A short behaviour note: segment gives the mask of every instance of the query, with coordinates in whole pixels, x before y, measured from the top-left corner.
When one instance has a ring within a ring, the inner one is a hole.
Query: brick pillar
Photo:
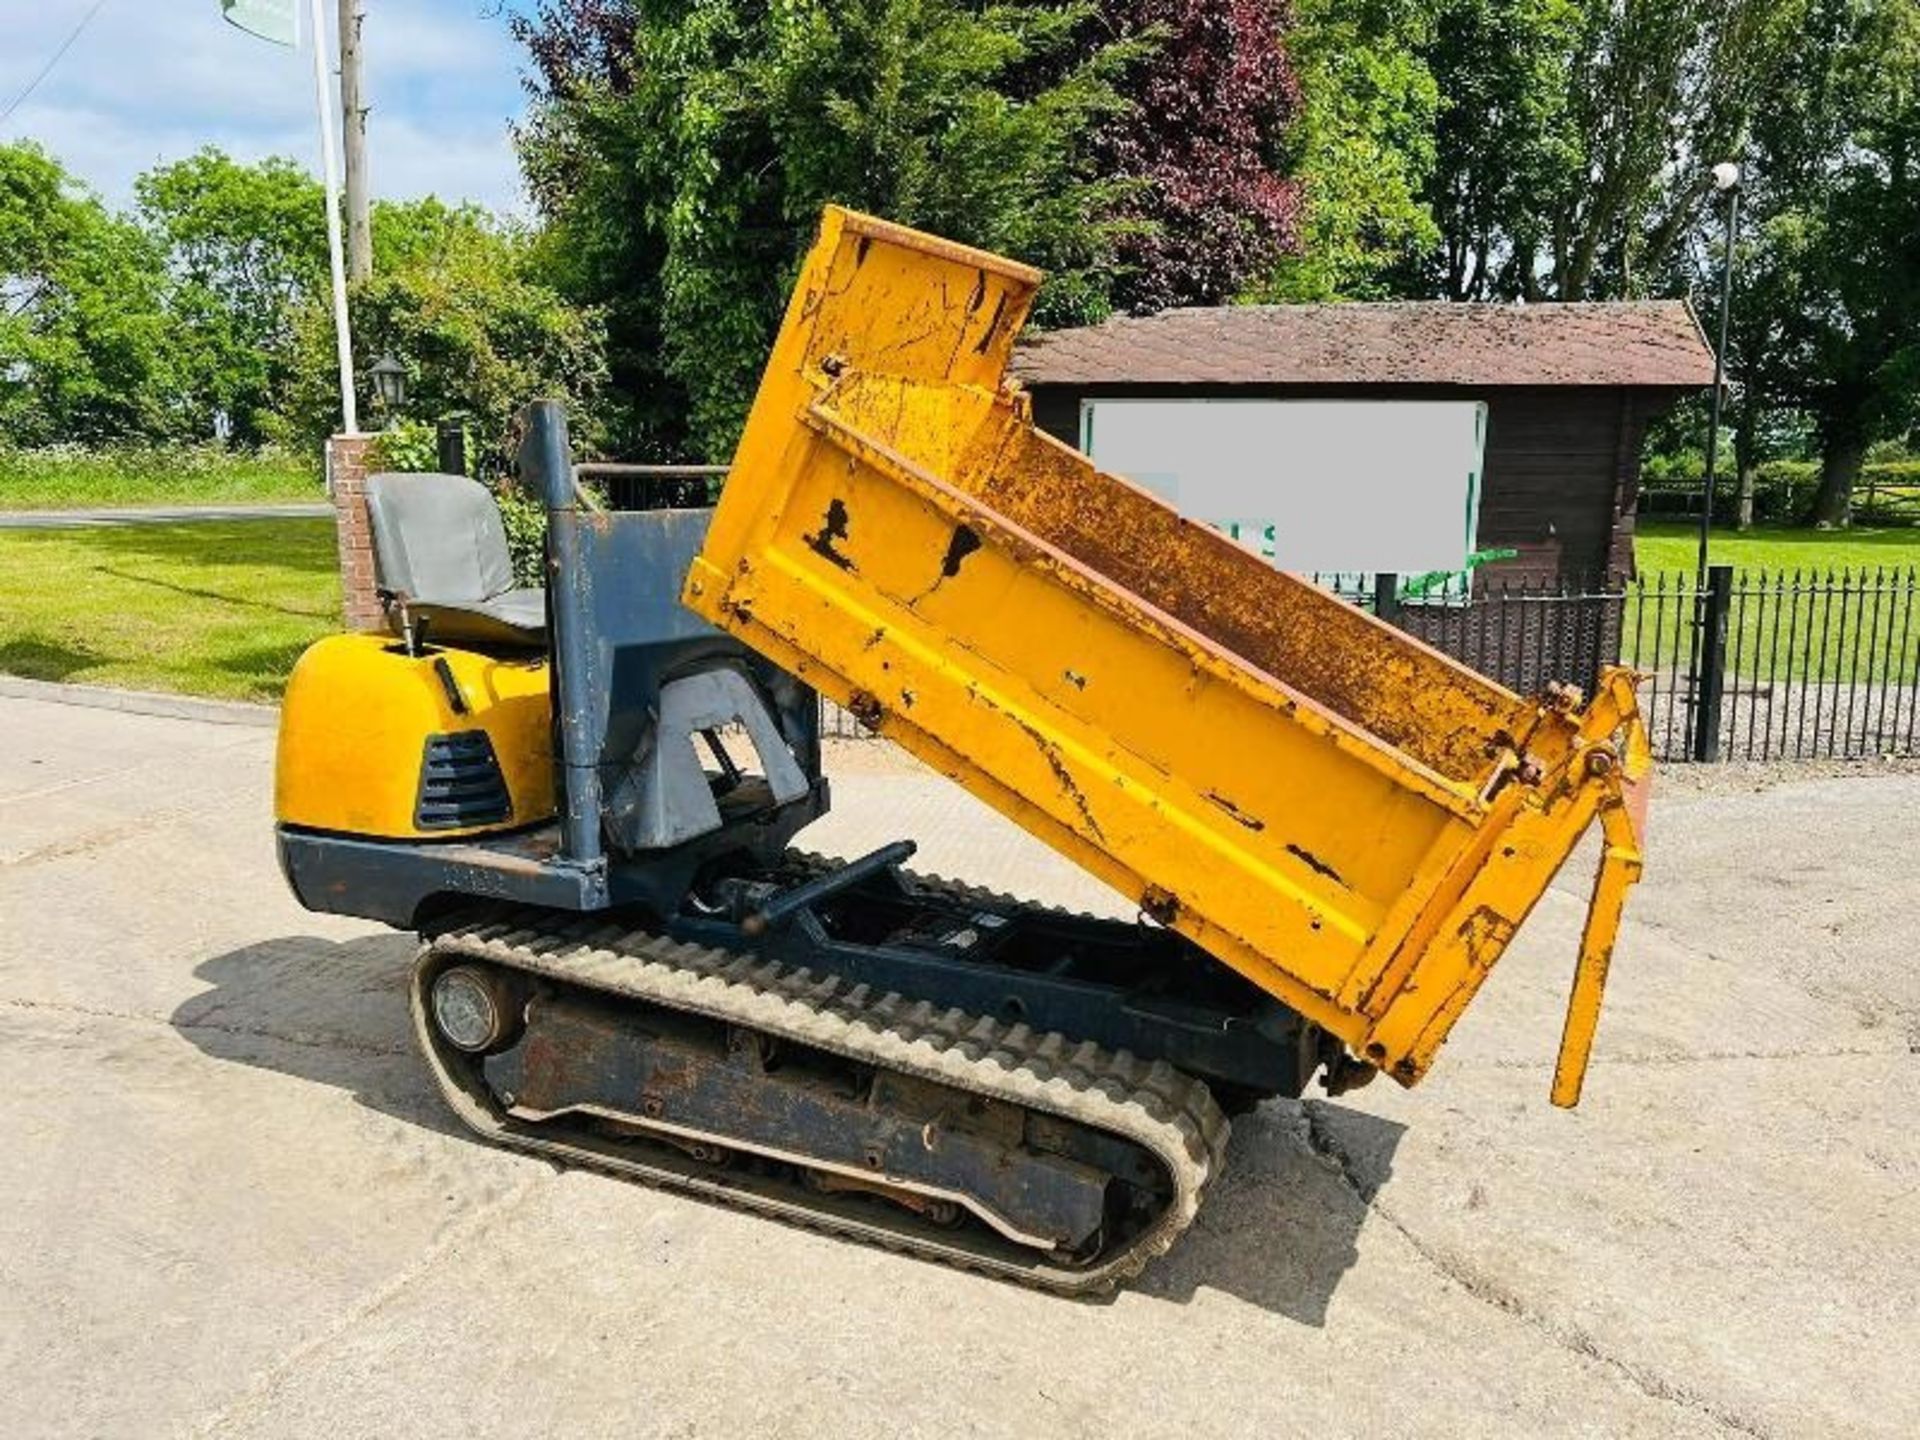
[[[377,595],[370,525],[365,500],[368,454],[373,437],[364,435],[336,435],[328,441],[327,464],[335,513],[344,620],[349,630],[364,631],[382,629],[386,621]]]

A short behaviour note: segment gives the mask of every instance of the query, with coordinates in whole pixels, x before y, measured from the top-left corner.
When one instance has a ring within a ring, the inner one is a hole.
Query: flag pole
[[[332,295],[344,435],[359,434],[348,311],[334,139],[325,50],[322,0],[310,0],[313,61],[321,139],[323,179],[325,188]]]

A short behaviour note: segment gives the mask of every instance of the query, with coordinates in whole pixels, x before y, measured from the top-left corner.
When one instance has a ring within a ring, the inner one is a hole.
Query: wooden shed
[[[1681,301],[1510,305],[1409,302],[1178,309],[1034,336],[1021,347],[1013,371],[1031,393],[1036,423],[1070,445],[1080,443],[1082,402],[1099,398],[1260,399],[1475,399],[1489,406],[1478,540],[1481,549],[1513,548],[1518,557],[1493,568],[1505,574],[1578,579],[1630,571],[1641,447],[1647,424],[1682,396],[1712,384],[1714,356],[1690,308]]]

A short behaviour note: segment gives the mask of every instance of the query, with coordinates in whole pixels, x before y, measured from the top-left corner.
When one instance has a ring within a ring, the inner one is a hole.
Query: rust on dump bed
[[[1183,518],[1163,501],[1119,477],[1093,472],[1086,458],[1038,431],[999,424],[984,428],[992,443],[962,455],[956,485],[988,508],[1267,676],[1341,716],[1452,781],[1473,782],[1485,775],[1496,757],[1489,745],[1523,724],[1518,697],[1301,579],[1280,572],[1254,553],[1208,526]],[[1461,725],[1462,705],[1477,715],[1479,724]]]

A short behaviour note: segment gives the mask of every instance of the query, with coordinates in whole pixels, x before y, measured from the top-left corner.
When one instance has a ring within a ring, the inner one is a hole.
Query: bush
[[[506,533],[516,586],[544,586],[544,546],[546,531],[546,513],[541,501],[508,480],[493,487]]]
[[[511,477],[501,476],[490,482],[506,534],[516,586],[541,586],[545,584],[544,552],[547,524],[545,507],[541,500]],[[583,482],[583,489],[591,503],[606,505],[605,492],[592,482]]]
[[[418,421],[401,421],[378,433],[369,449],[370,470],[406,473],[433,473],[439,470],[437,427]]]
[[[1818,464],[1804,461],[1778,460],[1763,462],[1755,468],[1754,519],[1769,523],[1792,523],[1805,513],[1817,484]],[[1703,456],[1687,454],[1672,458],[1667,465],[1656,468],[1651,460],[1644,469],[1640,512],[1646,514],[1697,514],[1704,474]],[[1737,519],[1738,483],[1728,456],[1716,480],[1715,518],[1730,524]]]
[[[1663,453],[1651,455],[1644,460],[1641,470],[1642,491],[1654,489],[1684,489],[1690,485],[1696,489],[1704,470],[1704,455],[1698,448],[1674,453]]]
[[[1920,486],[1920,457],[1904,457],[1870,462],[1863,466],[1861,487],[1872,485],[1882,488],[1909,488]]]

